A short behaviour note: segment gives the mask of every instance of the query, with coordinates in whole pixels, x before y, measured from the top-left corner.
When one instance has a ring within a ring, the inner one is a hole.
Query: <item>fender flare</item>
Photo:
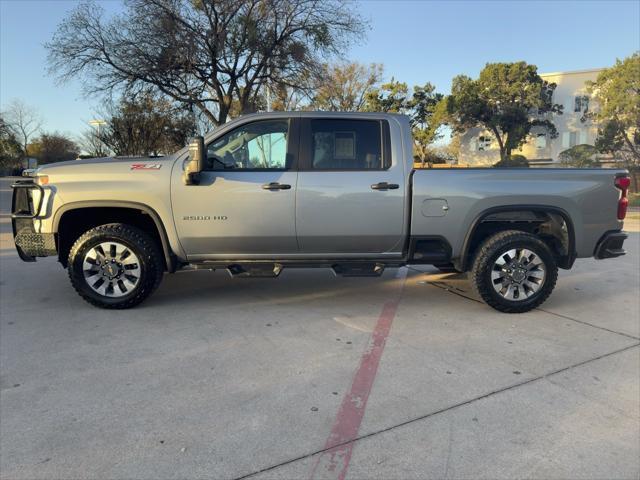
[[[177,268],[177,261],[175,253],[172,251],[164,225],[160,217],[156,211],[150,207],[141,203],[126,201],[97,200],[95,201],[86,201],[72,202],[61,206],[54,214],[52,224],[52,231],[57,234],[60,221],[64,214],[68,212],[85,208],[106,208],[110,207],[117,208],[124,208],[141,211],[150,216],[154,223],[158,232],[161,242],[161,246],[167,267],[167,271],[171,273],[175,272]]]
[[[568,240],[568,253],[566,261],[566,268],[571,268],[577,256],[575,249],[575,230],[572,219],[567,211],[559,207],[547,205],[531,204],[515,204],[492,207],[481,211],[473,220],[470,227],[467,231],[459,259],[460,266],[465,272],[468,265],[468,258],[471,241],[478,227],[482,220],[491,214],[526,210],[545,213],[553,213],[561,216],[567,226]]]

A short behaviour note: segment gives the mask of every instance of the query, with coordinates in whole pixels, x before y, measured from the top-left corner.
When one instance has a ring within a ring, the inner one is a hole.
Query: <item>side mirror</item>
[[[199,182],[199,177],[204,165],[204,157],[205,153],[204,140],[203,136],[198,136],[192,138],[189,144],[189,158],[184,168],[184,183],[187,185],[197,185]]]

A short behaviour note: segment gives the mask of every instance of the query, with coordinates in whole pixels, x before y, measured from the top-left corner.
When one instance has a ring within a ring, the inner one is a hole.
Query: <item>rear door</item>
[[[405,191],[404,166],[402,157],[392,158],[390,127],[386,120],[341,117],[331,118],[301,118],[300,166],[296,199],[296,221],[298,242],[300,253],[345,256],[375,256],[385,254],[401,254],[403,246],[404,209]]]
[[[190,259],[250,258],[270,257],[298,252],[295,225],[295,194],[297,183],[296,160],[298,148],[297,118],[276,117],[271,119],[257,120],[242,124],[214,138],[206,146],[207,160],[198,185],[185,185],[182,180],[182,169],[175,169],[173,176],[172,201],[176,226],[183,248]]]

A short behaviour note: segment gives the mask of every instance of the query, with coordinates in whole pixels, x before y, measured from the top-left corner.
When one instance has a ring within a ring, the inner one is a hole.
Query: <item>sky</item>
[[[640,0],[618,1],[595,0],[569,1],[502,1],[362,0],[355,6],[371,24],[366,36],[342,54],[344,59],[367,63],[384,63],[386,79],[394,78],[412,85],[432,82],[441,93],[448,93],[454,75],[463,74],[475,77],[487,62],[504,62],[524,60],[538,66],[539,73],[577,70],[611,66],[617,58],[623,58],[640,49]],[[15,97],[38,109],[42,115],[44,131],[58,131],[75,136],[89,128],[88,121],[94,118],[101,99],[84,97],[80,79],[61,84],[47,71],[45,43],[50,39],[59,23],[78,2],[72,0],[0,0],[0,110]],[[122,7],[120,0],[101,0],[107,15],[120,11]]]

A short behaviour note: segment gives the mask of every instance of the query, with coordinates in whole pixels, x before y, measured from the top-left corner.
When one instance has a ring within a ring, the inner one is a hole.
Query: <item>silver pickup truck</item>
[[[171,156],[159,158],[110,158],[73,161],[42,166],[30,178],[14,184],[12,221],[16,247],[22,260],[34,261],[36,257],[57,255],[78,294],[94,305],[106,308],[127,308],[139,304],[157,288],[165,271],[171,273],[186,266],[227,269],[235,277],[277,277],[284,267],[326,267],[344,276],[378,276],[388,267],[429,263],[444,271],[470,272],[475,288],[487,304],[502,312],[525,312],[543,303],[553,290],[559,268],[569,269],[578,257],[610,258],[623,255],[623,221],[626,211],[629,176],[624,169],[413,169],[411,132],[408,118],[402,115],[350,113],[282,112],[244,116],[217,129],[204,138],[195,138],[189,146]]]

